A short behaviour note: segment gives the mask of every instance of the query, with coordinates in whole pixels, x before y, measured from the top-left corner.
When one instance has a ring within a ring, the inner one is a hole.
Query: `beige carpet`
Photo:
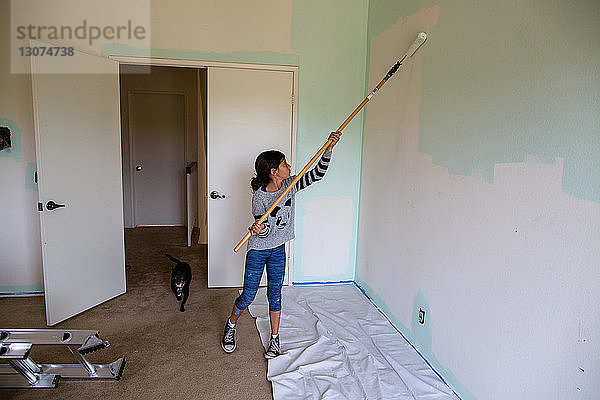
[[[230,312],[238,289],[207,289],[207,246],[186,247],[185,228],[137,228],[126,231],[127,293],[59,324],[52,328],[83,329],[98,329],[101,338],[111,343],[110,348],[89,354],[87,359],[95,364],[108,364],[125,354],[127,362],[121,381],[59,381],[57,389],[9,391],[0,390],[0,399],[99,399],[106,400],[129,399],[272,399],[271,385],[266,379],[267,362],[263,357],[263,350],[253,319],[246,313],[239,319],[238,330],[240,337],[237,350],[231,355],[225,354],[219,346],[224,324]],[[25,298],[0,298],[0,328],[46,328],[44,298],[40,296]],[[172,262],[164,256],[165,252],[191,265],[193,276],[190,293],[185,312],[179,312],[178,304],[170,289],[170,277]],[[69,351],[61,346],[36,346],[30,356],[38,363],[75,363]]]

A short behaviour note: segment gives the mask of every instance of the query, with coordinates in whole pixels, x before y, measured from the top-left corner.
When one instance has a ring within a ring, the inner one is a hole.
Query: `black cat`
[[[164,255],[177,264],[172,268],[171,281],[171,288],[178,301],[182,300],[180,308],[181,313],[186,310],[184,306],[189,296],[189,288],[192,277],[191,268],[189,264],[181,261],[167,254]],[[183,300],[181,299],[183,294]]]

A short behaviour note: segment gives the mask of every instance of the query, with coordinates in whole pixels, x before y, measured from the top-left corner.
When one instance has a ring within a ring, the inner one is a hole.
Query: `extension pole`
[[[387,81],[398,69],[402,63],[406,58],[410,58],[425,41],[427,38],[426,32],[421,32],[408,49],[404,56],[398,61],[393,66],[386,75],[361,103],[356,108],[340,126],[335,130],[341,134],[342,131],[358,113],[380,89]],[[331,139],[326,142],[292,181],[289,185],[279,196],[275,201],[256,223],[261,224],[292,188],[303,176],[317,159],[319,159],[332,142]],[[235,247],[233,252],[237,252],[250,237],[252,233],[249,231]]]

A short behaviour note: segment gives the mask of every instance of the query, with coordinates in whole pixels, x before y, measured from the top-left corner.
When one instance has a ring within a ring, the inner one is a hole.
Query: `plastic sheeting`
[[[280,333],[280,341],[283,354],[269,361],[267,377],[272,383],[274,399],[397,399],[458,400],[458,398],[405,339],[394,328],[354,284],[316,286],[292,286],[283,288]],[[254,318],[262,341],[266,347],[271,336],[265,289],[261,287],[254,302],[248,309]]]

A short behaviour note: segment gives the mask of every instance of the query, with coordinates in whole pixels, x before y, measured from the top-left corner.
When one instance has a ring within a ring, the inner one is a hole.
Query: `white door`
[[[72,57],[38,57],[32,60],[33,95],[34,101],[39,198],[43,210],[40,214],[43,264],[47,325],[53,325],[121,294],[126,292],[124,259],[123,215],[118,67],[114,61],[77,52]],[[47,205],[51,201],[65,206],[51,210]],[[59,72],[77,70],[83,73],[75,75]],[[50,70],[58,73],[46,74]]]
[[[152,92],[134,92],[129,95],[129,123],[132,152],[134,212],[134,225],[185,225],[185,99],[183,94]]]
[[[233,249],[245,234],[254,220],[251,211],[252,193],[249,180],[254,176],[254,162],[258,154],[264,150],[277,149],[284,153],[288,161],[292,161],[292,116],[293,72],[209,67],[208,72],[208,204],[208,287],[242,287],[245,258],[245,250],[234,254]],[[286,280],[289,274],[290,256],[288,245],[286,268]],[[211,198],[211,192],[216,192],[225,198]]]

